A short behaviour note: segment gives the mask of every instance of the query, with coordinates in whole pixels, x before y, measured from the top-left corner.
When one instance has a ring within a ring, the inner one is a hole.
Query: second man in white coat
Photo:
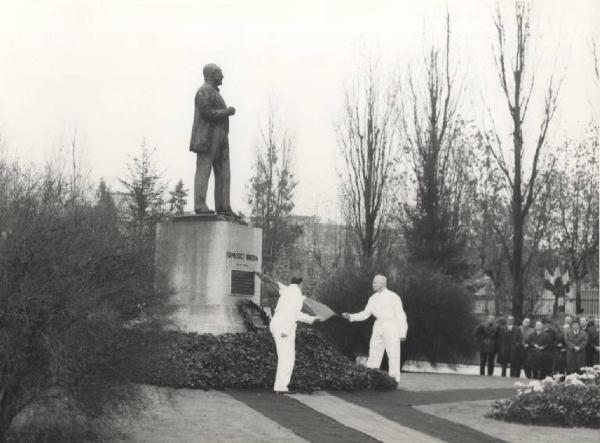
[[[380,367],[384,351],[387,352],[389,364],[389,375],[400,383],[400,342],[406,338],[408,327],[406,315],[400,297],[394,292],[387,289],[387,278],[382,275],[376,275],[373,281],[373,289],[375,293],[370,297],[364,311],[355,314],[343,313],[342,316],[352,322],[366,320],[372,315],[376,318],[371,337],[367,367],[376,369]]]

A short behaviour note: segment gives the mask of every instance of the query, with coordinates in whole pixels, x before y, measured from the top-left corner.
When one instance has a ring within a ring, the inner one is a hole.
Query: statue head
[[[211,63],[204,66],[203,71],[204,80],[208,83],[212,84],[214,86],[220,86],[224,77],[221,69],[217,64]]]

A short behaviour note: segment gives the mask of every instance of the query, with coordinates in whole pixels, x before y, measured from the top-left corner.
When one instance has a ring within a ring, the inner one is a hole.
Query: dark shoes
[[[289,390],[287,391],[274,391],[276,395],[285,395],[283,394],[292,395],[297,394],[298,392],[293,390]]]
[[[195,209],[195,213],[199,215],[211,215],[215,214],[221,215],[225,217],[232,218],[236,220],[241,220],[242,218],[240,215],[231,210],[231,208],[224,209],[218,208],[214,211],[210,209],[205,205]]]
[[[217,213],[220,215],[237,219],[241,219],[241,216],[233,211],[229,208],[230,209],[217,209]]]
[[[214,213],[216,212],[211,210],[206,206],[201,206],[203,207],[196,208],[194,212],[197,214],[202,215],[216,214]]]

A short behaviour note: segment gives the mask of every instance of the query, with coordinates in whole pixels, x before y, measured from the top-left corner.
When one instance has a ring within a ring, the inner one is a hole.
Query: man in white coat
[[[375,292],[369,299],[365,309],[361,312],[353,314],[343,313],[342,316],[352,322],[367,320],[372,314],[376,319],[373,328],[370,344],[369,355],[367,363],[367,367],[378,369],[381,365],[384,349],[387,353],[389,362],[389,375],[400,383],[400,342],[406,338],[408,326],[405,312],[400,297],[394,292],[387,289],[387,278],[382,275],[376,275],[373,281],[373,288]]]
[[[279,291],[280,295],[275,309],[275,313],[270,324],[270,329],[275,341],[278,358],[277,369],[274,387],[275,393],[294,393],[288,389],[295,362],[295,346],[296,322],[300,321],[311,324],[320,319],[301,312],[303,302],[306,297],[302,295],[301,288],[302,278],[293,277],[289,286],[279,283]]]

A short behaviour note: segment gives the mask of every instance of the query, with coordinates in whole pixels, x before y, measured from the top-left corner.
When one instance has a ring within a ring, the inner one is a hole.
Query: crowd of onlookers
[[[599,364],[600,347],[599,342],[599,332],[593,316],[577,318],[566,315],[561,326],[546,318],[537,321],[532,326],[530,318],[524,318],[521,325],[516,325],[512,315],[497,320],[493,315],[489,315],[486,321],[478,326],[475,333],[480,353],[480,375],[484,375],[487,365],[487,375],[493,374],[496,361],[502,367],[501,375],[506,376],[507,368],[510,368],[510,377],[519,377],[522,369],[527,378],[542,379],[549,375],[579,372],[582,367],[591,366]]]

